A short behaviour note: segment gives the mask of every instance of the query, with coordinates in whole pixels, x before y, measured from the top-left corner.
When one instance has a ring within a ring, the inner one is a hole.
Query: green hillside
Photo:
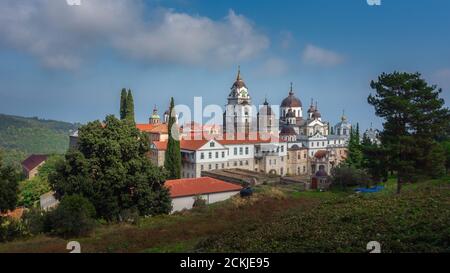
[[[382,252],[450,252],[450,177],[405,185],[401,195],[395,195],[396,185],[394,179],[389,180],[384,191],[374,194],[362,195],[351,192],[334,191],[330,192],[299,192],[295,185],[257,186],[254,196],[246,200],[236,197],[227,201],[172,215],[144,218],[137,225],[100,223],[93,233],[86,237],[65,239],[43,235],[8,243],[0,244],[0,252],[20,253],[25,252],[67,252],[66,247],[67,242],[73,239],[81,243],[83,252],[229,252],[257,253],[262,252],[350,252],[361,253],[366,251],[367,242],[376,240],[382,244]]]
[[[65,122],[39,119],[36,117],[30,118],[0,114],[0,149],[2,150],[4,161],[9,164],[17,165],[30,154],[40,154],[63,153],[67,150],[69,143],[69,136],[70,130],[75,130],[78,125]]]

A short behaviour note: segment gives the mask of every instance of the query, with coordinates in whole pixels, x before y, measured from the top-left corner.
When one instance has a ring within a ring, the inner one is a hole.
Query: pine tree
[[[127,108],[127,91],[124,87],[121,92],[120,109],[120,119],[123,120],[126,118]]]
[[[180,144],[177,125],[176,124],[176,118],[174,108],[174,100],[175,99],[171,98],[169,113],[169,119],[168,128],[169,138],[166,151],[164,167],[168,172],[169,179],[179,179],[181,176],[181,157]]]
[[[126,119],[130,121],[131,122],[135,123],[135,118],[134,105],[134,101],[132,93],[132,92],[129,88],[126,101]]]
[[[373,105],[378,116],[384,119],[384,129],[380,136],[382,144],[388,155],[388,168],[397,173],[397,193],[400,193],[402,184],[416,180],[418,175],[429,175],[436,172],[435,166],[430,169],[430,164],[437,164],[436,160],[442,160],[442,150],[435,148],[436,141],[440,136],[445,135],[450,121],[450,110],[444,107],[445,103],[438,95],[443,91],[435,86],[428,85],[418,72],[413,74],[395,72],[391,74],[384,73],[378,77],[378,81],[371,81],[371,87],[376,93],[368,97],[369,104]]]

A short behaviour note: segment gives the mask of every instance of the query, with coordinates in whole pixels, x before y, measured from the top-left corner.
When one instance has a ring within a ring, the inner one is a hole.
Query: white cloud
[[[309,64],[324,66],[334,66],[340,64],[344,61],[344,57],[339,54],[329,50],[325,49],[309,44],[309,46],[308,44],[303,52],[302,56],[304,63]]]
[[[288,71],[289,67],[287,63],[282,59],[274,57],[270,58],[263,63],[258,72],[262,75],[267,76],[278,76],[282,75]]]
[[[292,45],[294,41],[294,37],[292,33],[293,32],[287,31],[283,31],[280,33],[281,39],[280,38],[281,47],[284,49],[289,49]]]
[[[207,65],[219,65],[235,63],[254,57],[269,46],[269,41],[266,36],[258,32],[248,19],[231,10],[223,20],[213,20],[207,17],[189,15],[162,8],[156,9],[144,14],[145,8],[142,1],[111,0],[96,0],[82,1],[81,6],[68,6],[65,1],[41,0],[3,0],[0,12],[0,44],[27,52],[38,58],[45,66],[70,69],[78,67],[93,49],[105,47],[113,48],[126,55],[150,62],[168,62],[182,64]]]

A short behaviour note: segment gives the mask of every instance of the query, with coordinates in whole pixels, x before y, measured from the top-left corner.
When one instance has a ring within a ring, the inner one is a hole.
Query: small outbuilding
[[[172,213],[186,209],[192,209],[196,198],[202,198],[206,204],[210,204],[226,200],[240,193],[242,186],[209,177],[199,177],[201,178],[182,179],[170,180],[166,181],[165,186],[169,189],[172,200]]]
[[[38,169],[43,165],[44,165],[48,157],[47,155],[39,155],[33,154],[23,161],[22,164],[23,171],[27,179],[31,179],[35,177],[38,173]]]

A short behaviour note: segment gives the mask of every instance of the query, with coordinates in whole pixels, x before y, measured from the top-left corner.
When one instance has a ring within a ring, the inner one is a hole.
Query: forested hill
[[[68,149],[69,141],[69,134],[71,130],[76,130],[79,125],[59,121],[38,119],[37,117],[30,118],[15,116],[0,114],[0,145],[5,163],[19,166],[21,161],[31,154],[40,154],[63,153]]]

